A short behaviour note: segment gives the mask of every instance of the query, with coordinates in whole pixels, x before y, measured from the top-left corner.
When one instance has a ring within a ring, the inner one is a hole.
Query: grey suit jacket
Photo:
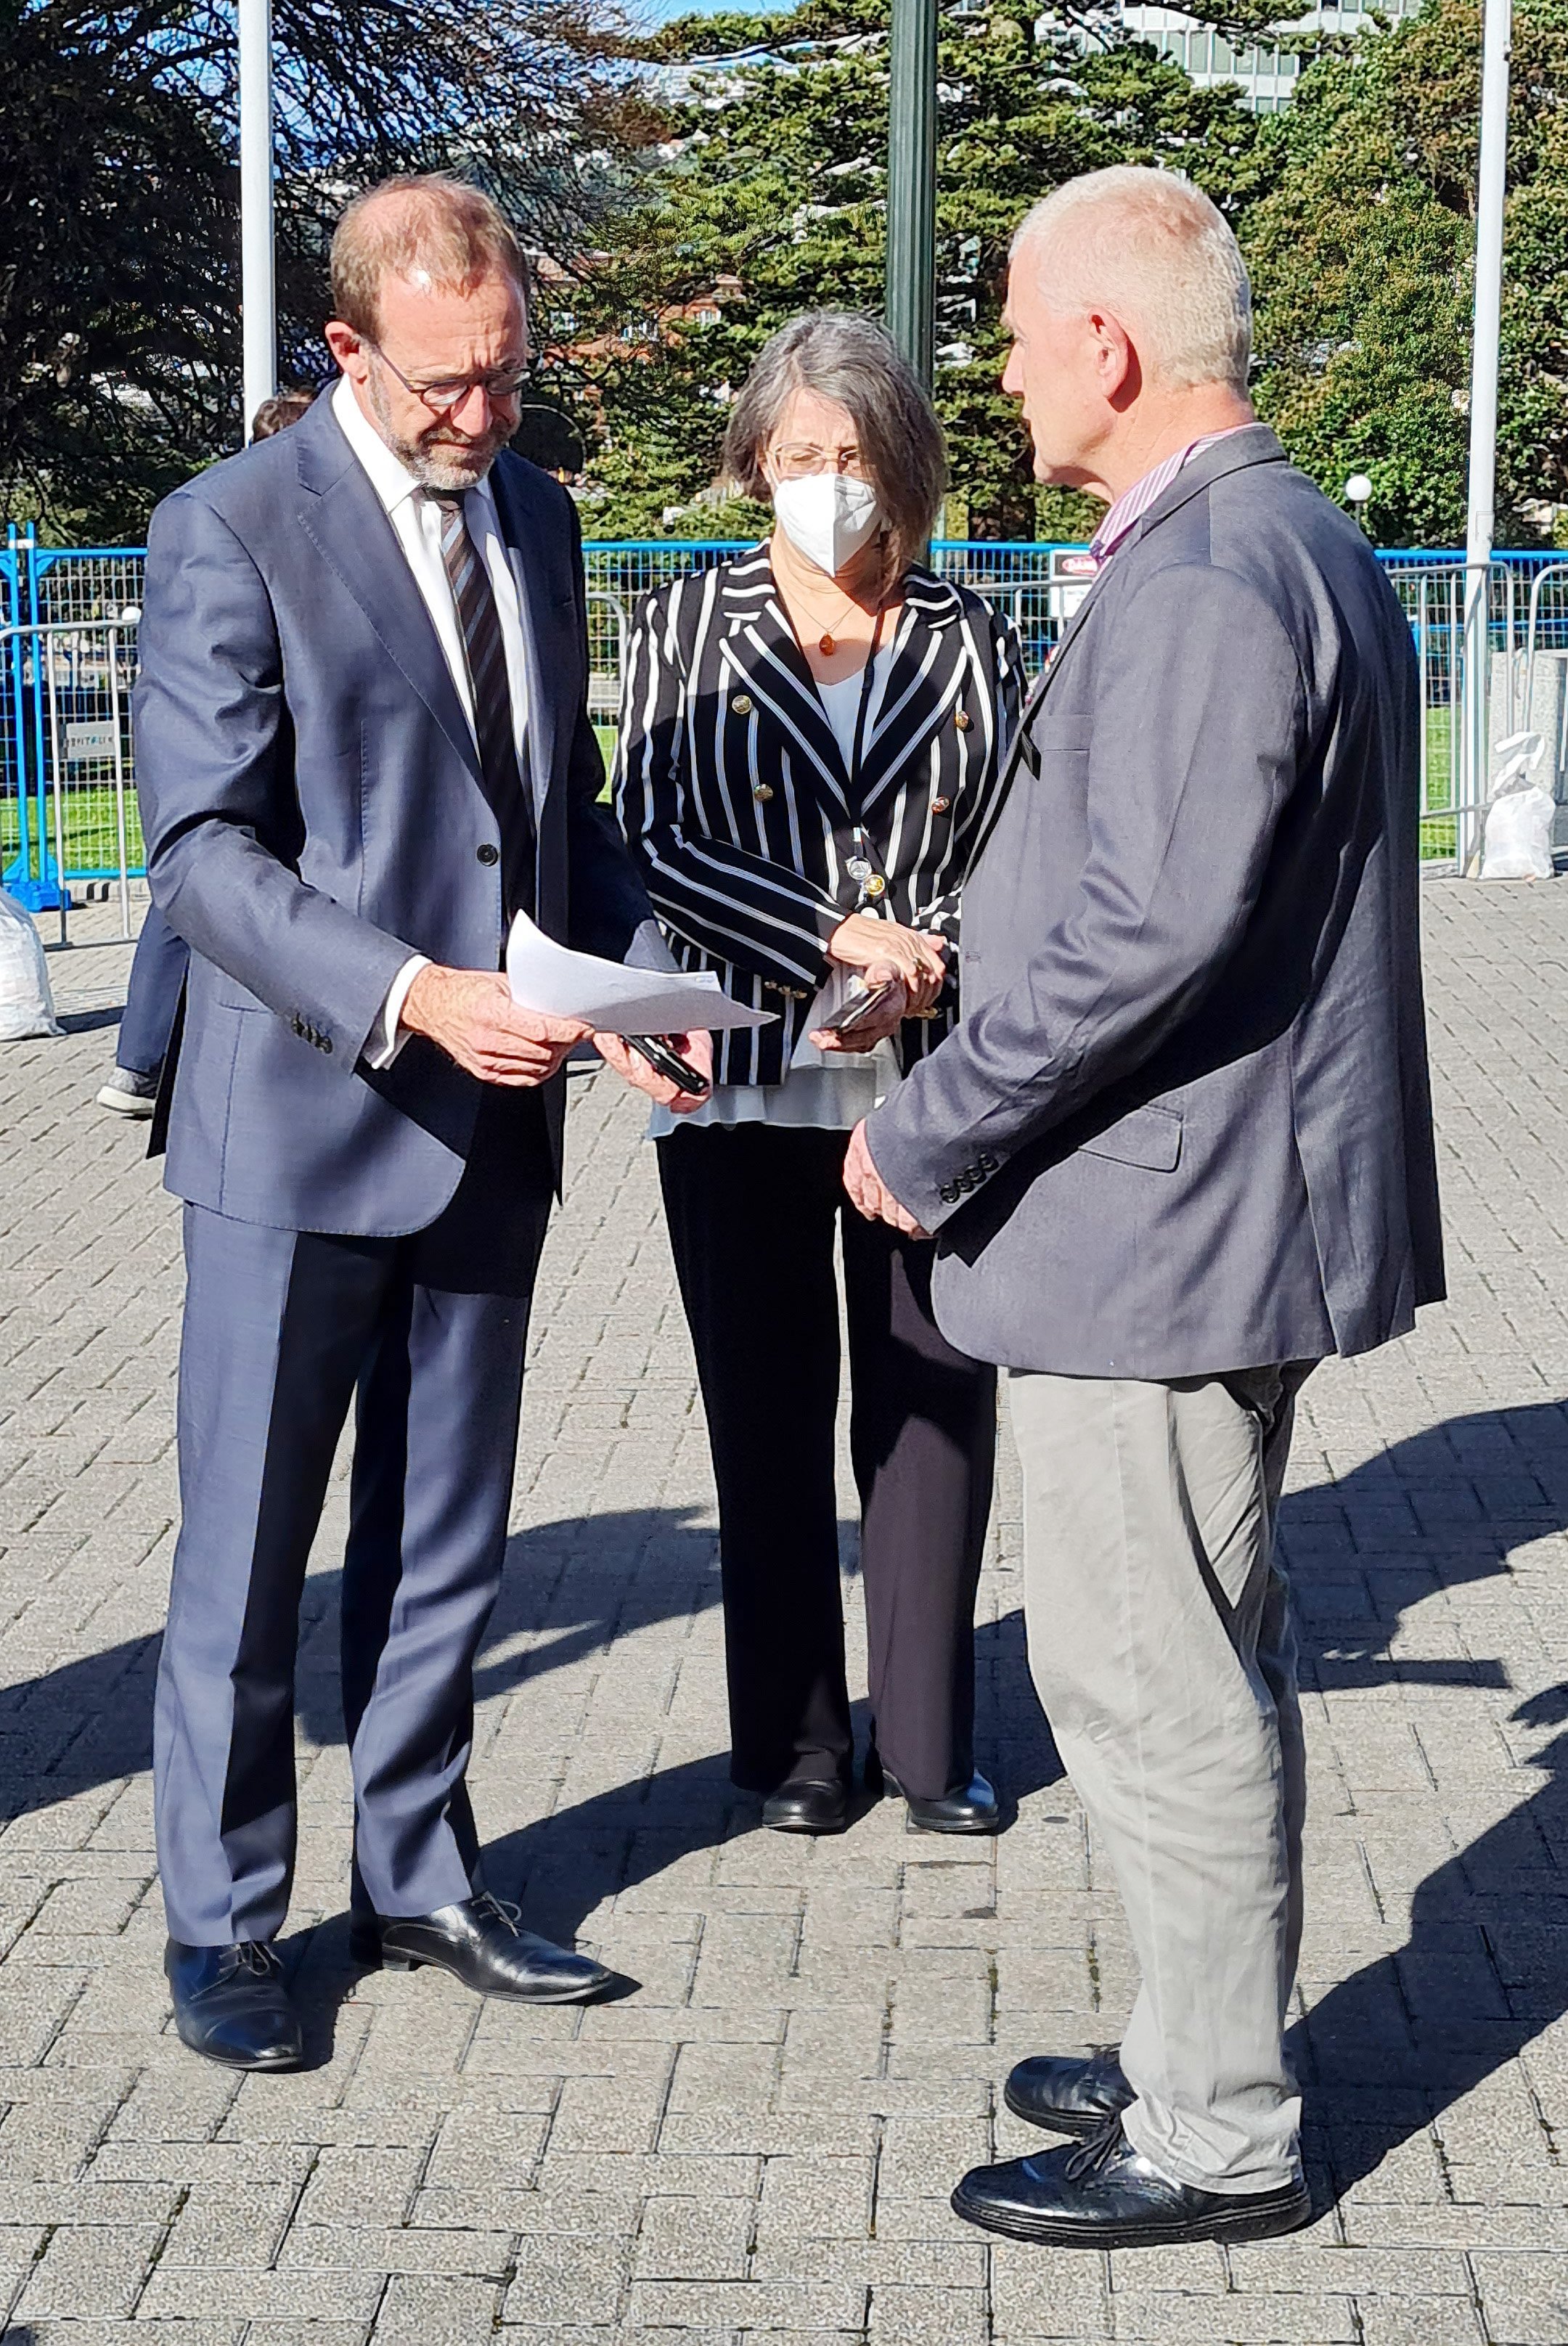
[[[182,1197],[239,1219],[282,1228],[386,1237],[427,1227],[451,1200],[471,1144],[482,1087],[422,1037],[410,1040],[391,1069],[373,1074],[361,1059],[392,980],[412,951],[451,965],[495,970],[504,941],[498,824],[483,790],[473,738],[430,618],[385,511],[323,398],[296,427],[207,471],[157,508],[149,535],[136,709],[138,786],[153,897],[194,954],[169,1127],[168,1186]],[[503,533],[516,559],[530,656],[527,762],[538,840],[537,919],[549,934],[619,959],[652,911],[600,793],[604,770],[585,707],[586,652],[579,531],[571,500],[545,474],[504,452],[491,474]],[[546,1101],[555,1167],[559,1168],[560,1081]]]
[[[868,1141],[882,1178],[940,1239],[933,1293],[943,1332],[971,1354],[1019,1369],[1164,1380],[1369,1349],[1410,1328],[1416,1306],[1443,1292],[1419,954],[1417,679],[1409,627],[1363,536],[1256,426],[1194,458],[1110,559],[1027,709],[1007,786],[962,900],[962,1023],[869,1123]]]

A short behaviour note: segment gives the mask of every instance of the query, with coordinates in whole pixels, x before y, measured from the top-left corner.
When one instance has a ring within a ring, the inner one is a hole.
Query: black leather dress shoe
[[[445,1970],[476,1993],[545,2004],[592,2001],[616,1984],[616,1974],[590,1958],[520,1928],[517,1910],[486,1892],[419,1918],[374,1918],[356,1923],[350,1932],[352,1960],[369,1967],[408,1972],[425,1964]]]
[[[848,1821],[848,1796],[843,1782],[790,1779],[763,1800],[762,1823],[770,1830],[811,1834],[828,1834],[844,1831]]]
[[[1310,2197],[1304,2180],[1261,2194],[1220,2194],[1171,2181],[1136,2152],[1126,2140],[1118,2117],[1084,2144],[969,2172],[952,2195],[955,2213],[989,2230],[1030,2242],[1098,2249],[1190,2242],[1264,2239],[1294,2230],[1311,2216]]]
[[[952,1789],[936,1798],[922,1798],[908,1793],[885,1767],[881,1770],[882,1788],[889,1796],[905,1800],[909,1826],[920,1831],[955,1834],[994,1834],[1000,1831],[1000,1810],[994,1788],[977,1771],[967,1783]]]
[[[304,2056],[300,2024],[288,1994],[280,1961],[270,1943],[249,1942],[217,1947],[194,1946],[170,1939],[166,1946],[165,1969],[170,1985],[178,2033],[187,2047],[215,2062],[243,2070],[282,2071],[299,2068]]]
[[[1097,2133],[1136,2098],[1122,2070],[1117,2045],[1096,2046],[1087,2058],[1040,2055],[1023,2060],[1011,2072],[1004,2089],[1005,2106],[1016,2116],[1034,2125],[1063,2135],[1087,2137]]]

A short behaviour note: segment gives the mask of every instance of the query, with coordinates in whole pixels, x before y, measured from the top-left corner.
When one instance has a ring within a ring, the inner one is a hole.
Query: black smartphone
[[[901,989],[898,981],[885,981],[851,1000],[838,1015],[824,1022],[820,1030],[841,1037],[853,1035],[860,1026],[874,1018]]]
[[[683,1093],[698,1097],[705,1096],[710,1089],[708,1078],[677,1054],[665,1037],[627,1035],[625,1039],[632,1049],[637,1053],[658,1073],[676,1085]]]

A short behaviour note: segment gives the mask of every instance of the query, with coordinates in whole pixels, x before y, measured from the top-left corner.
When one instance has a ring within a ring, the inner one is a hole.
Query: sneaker
[[[156,1076],[117,1066],[96,1096],[97,1105],[132,1117],[148,1118],[153,1115],[159,1084]]]

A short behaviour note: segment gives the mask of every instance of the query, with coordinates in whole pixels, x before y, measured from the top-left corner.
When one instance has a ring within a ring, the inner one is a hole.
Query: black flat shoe
[[[542,2003],[577,2003],[594,2000],[616,1984],[616,1975],[595,1961],[520,1928],[516,1910],[486,1892],[419,1918],[374,1918],[356,1923],[350,1932],[352,1960],[370,1968],[408,1972],[425,1964],[446,1971],[477,1994]]]
[[[1098,2045],[1087,2058],[1038,2055],[1019,2062],[1007,2079],[1003,2097],[1008,2109],[1027,2122],[1059,2134],[1084,2137],[1096,2134],[1136,2098],[1120,2066],[1118,2045]]]
[[[166,1945],[165,1968],[171,1990],[177,2030],[183,2044],[200,2055],[226,2066],[252,2071],[285,2071],[298,2068],[304,2059],[300,2023],[287,1991],[280,1961],[270,1943],[249,1942],[217,1947],[193,1946],[169,1939]]]
[[[950,1834],[996,1834],[1000,1829],[1000,1810],[995,1790],[983,1776],[976,1772],[966,1784],[952,1788],[937,1798],[921,1798],[907,1792],[884,1766],[881,1770],[882,1790],[890,1796],[905,1800],[909,1825],[914,1830]]]
[[[848,1821],[848,1797],[843,1782],[789,1779],[763,1801],[762,1824],[769,1830],[812,1834],[828,1834],[844,1831]]]
[[[1310,2195],[1303,2180],[1263,2194],[1222,2194],[1179,2184],[1166,2178],[1131,2147],[1117,2118],[1084,2144],[969,2172],[954,2190],[951,2203],[957,2215],[991,2231],[1033,2243],[1097,2249],[1268,2238],[1295,2230],[1311,2216]]]

